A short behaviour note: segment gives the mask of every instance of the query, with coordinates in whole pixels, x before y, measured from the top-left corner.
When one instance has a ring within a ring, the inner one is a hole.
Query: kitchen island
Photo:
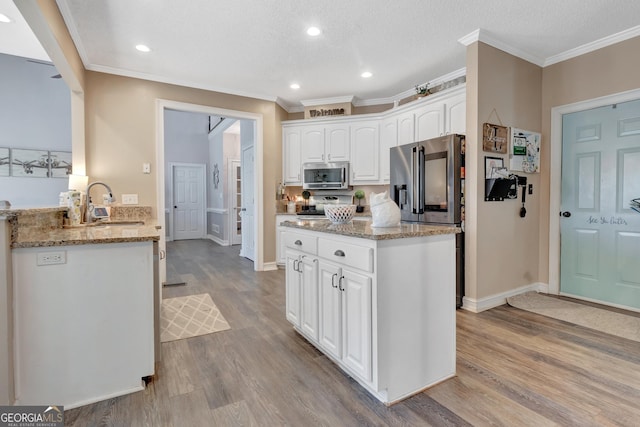
[[[41,209],[14,209],[0,211],[5,223],[5,246],[11,253],[3,260],[11,274],[8,280],[7,292],[13,302],[13,312],[6,315],[12,325],[14,347],[8,352],[15,362],[9,369],[12,388],[8,392],[9,404],[41,405],[55,402],[71,408],[144,389],[144,378],[154,375],[157,332],[154,327],[159,319],[159,289],[156,272],[159,229],[149,218],[139,221],[118,221],[69,227],[63,226],[64,208],[45,208]]]
[[[282,222],[286,262],[286,317],[300,334],[325,354],[380,401],[389,405],[454,376],[456,358],[455,313],[455,236],[460,230],[454,227],[407,224],[389,228],[373,228],[370,221],[355,221],[345,224],[333,224],[327,220],[297,220]]]

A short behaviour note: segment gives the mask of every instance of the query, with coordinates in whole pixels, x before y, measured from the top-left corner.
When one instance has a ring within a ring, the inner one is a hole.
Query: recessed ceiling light
[[[362,78],[368,78],[372,77],[372,73],[368,71],[364,72],[361,75]]]
[[[136,45],[136,47],[137,51],[145,52],[150,52],[151,50],[148,46],[141,44]]]
[[[290,85],[290,88],[295,90],[300,89],[300,85],[296,83],[294,83]]]
[[[9,18],[9,17],[5,15],[0,13],[0,22],[5,23],[9,23],[13,21]]]
[[[307,30],[307,34],[310,36],[317,36],[321,34],[321,30],[319,28],[315,27],[309,27]]]

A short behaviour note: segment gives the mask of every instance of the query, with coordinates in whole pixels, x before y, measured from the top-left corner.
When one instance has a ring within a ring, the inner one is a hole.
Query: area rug
[[[640,342],[640,318],[590,306],[560,299],[533,292],[528,292],[507,298],[508,304],[514,307],[550,317],[613,335]]]
[[[163,299],[161,310],[161,342],[165,342],[198,336],[230,329],[230,326],[214,303],[209,294],[200,294],[196,295]]]

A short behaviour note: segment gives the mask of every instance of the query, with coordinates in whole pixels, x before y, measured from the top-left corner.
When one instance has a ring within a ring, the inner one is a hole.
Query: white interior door
[[[205,181],[205,165],[195,164],[185,165],[172,165],[173,177],[172,183],[173,205],[173,240],[198,239],[205,237]]]
[[[229,220],[230,238],[230,244],[235,245],[242,244],[242,218],[241,214],[242,202],[242,173],[240,160],[229,161],[229,188],[228,192],[230,200]]]
[[[562,294],[623,306],[640,309],[640,214],[632,210],[629,204],[631,200],[640,197],[640,100],[563,115],[562,185],[560,230],[561,234],[561,259],[560,290]]]
[[[255,211],[254,198],[254,189],[253,185],[254,179],[254,148],[251,146],[242,149],[241,160],[241,192],[242,196],[241,219],[241,237],[242,245],[240,255],[255,262],[255,243],[254,220]]]

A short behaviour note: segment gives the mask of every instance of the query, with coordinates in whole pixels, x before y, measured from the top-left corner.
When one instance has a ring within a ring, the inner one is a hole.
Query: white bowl
[[[356,209],[356,205],[326,204],[324,207],[325,216],[332,222],[338,224],[346,223],[350,221],[353,217],[355,213]]]

